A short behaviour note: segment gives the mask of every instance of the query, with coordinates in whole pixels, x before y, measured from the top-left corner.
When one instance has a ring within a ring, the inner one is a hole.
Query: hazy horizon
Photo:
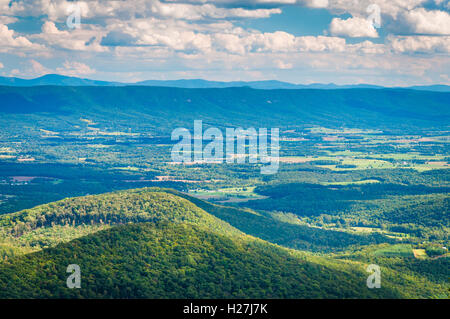
[[[123,84],[132,84],[144,82],[149,81],[167,82],[176,81],[202,81],[209,82],[228,83],[241,82],[245,83],[256,82],[277,82],[301,86],[318,85],[354,86],[363,85],[384,87],[387,88],[405,88],[419,86],[417,87],[423,86],[427,87],[438,86],[449,86],[449,84],[439,83],[426,83],[413,85],[395,86],[386,86],[379,84],[375,84],[362,82],[360,83],[340,83],[340,84],[332,82],[322,82],[300,83],[293,82],[280,80],[271,78],[258,80],[235,80],[225,81],[203,78],[178,78],[159,80],[161,79],[153,79],[153,78],[142,80],[130,82],[123,81],[117,81],[109,80],[105,78],[88,77],[78,76],[73,76],[55,73],[48,73],[43,75],[27,77],[15,76],[3,77],[6,78],[15,78],[23,80],[33,80],[50,76],[59,76],[64,77],[75,78],[85,80],[114,83]]]

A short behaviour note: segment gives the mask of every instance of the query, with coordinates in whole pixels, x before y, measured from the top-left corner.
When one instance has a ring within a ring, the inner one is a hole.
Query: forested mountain
[[[245,234],[236,228],[247,229],[242,225],[251,223],[252,219],[243,219],[240,224],[233,217],[228,217],[235,227],[207,212],[208,210],[226,219],[228,214],[238,213],[237,209],[219,207],[170,190],[158,189],[142,189],[68,199],[0,217],[1,243],[3,260],[0,264],[0,298],[33,298],[38,297],[55,298],[112,298],[224,298],[228,297],[253,298],[391,298],[414,297],[442,297],[445,291],[440,278],[426,278],[418,271],[399,272],[386,266],[383,287],[375,290],[367,289],[365,282],[368,274],[364,271],[367,264],[364,260],[344,261],[287,249]],[[82,289],[69,290],[65,285],[67,276],[66,267],[70,264],[78,264],[82,270]]]
[[[63,244],[53,248],[12,260],[0,266],[0,297],[17,298],[49,297],[64,298],[225,298],[310,298],[401,297],[403,293],[387,288],[380,290],[369,290],[364,284],[364,273],[361,268],[358,273],[351,273],[347,270],[341,271],[309,262],[282,249],[257,241],[247,241],[210,232],[202,228],[185,224],[152,223],[121,226]],[[83,276],[81,289],[70,290],[65,286],[66,266],[75,263],[80,266]]]
[[[133,125],[132,129],[138,131],[144,127],[166,134],[178,126],[190,127],[195,119],[202,119],[208,125],[237,127],[238,125],[262,127],[282,127],[305,125],[317,125],[338,127],[347,126],[397,130],[426,127],[446,127],[450,119],[450,93],[392,89],[322,90],[257,90],[249,88],[197,89],[154,87],[83,87],[41,86],[39,87],[0,87],[0,112],[4,118],[19,123],[27,123],[26,114],[33,114],[35,122],[47,119],[49,125],[57,120],[56,116],[75,120],[87,116],[100,123],[114,123],[116,127]]]
[[[70,198],[14,213],[0,216],[0,258],[26,253],[48,247],[119,224],[162,221],[183,222],[201,226],[223,234],[249,234],[286,247],[316,251],[340,250],[353,245],[364,245],[387,242],[395,242],[387,237],[377,234],[359,235],[320,229],[286,223],[274,219],[269,215],[262,215],[251,211],[215,205],[169,189],[148,188],[142,189],[122,191],[93,196]]]
[[[246,205],[261,209],[258,213],[252,210],[216,205],[173,190],[156,188],[122,191],[94,196],[71,198],[14,213],[0,216],[0,257],[11,256],[50,246],[115,225],[130,222],[144,222],[160,220],[185,221],[220,229],[227,232],[236,232],[240,231],[273,243],[296,249],[325,252],[338,251],[356,246],[384,243],[395,243],[399,241],[379,233],[352,233],[320,228],[279,220],[270,210],[299,212],[300,216],[310,211],[333,214],[333,210],[345,209],[349,212],[336,218],[342,222],[354,223],[357,227],[361,221],[377,227],[384,224],[393,229],[403,227],[402,231],[427,233],[434,231],[433,235],[445,240],[445,233],[448,226],[445,195],[422,195],[431,196],[423,210],[420,205],[425,205],[423,199],[411,207],[417,200],[406,199],[408,206],[399,201],[389,200],[389,210],[380,205],[387,200],[380,200],[375,197],[373,201],[354,201],[365,194],[375,194],[367,189],[389,190],[376,186],[364,185],[357,187],[337,187],[342,191],[330,190],[325,186],[297,184],[284,187],[265,187],[258,191],[264,194],[270,194],[272,198],[251,202]],[[444,188],[411,187],[413,188],[399,187],[412,194],[433,191],[444,191]],[[304,201],[300,198],[313,198],[318,187],[322,189],[322,200],[319,204],[310,206],[317,201]],[[374,208],[378,200],[380,208]],[[397,216],[402,213],[404,221]],[[336,202],[336,196],[343,198]],[[424,224],[428,227],[417,228]],[[326,218],[335,218],[325,214]],[[170,213],[165,212],[170,206]],[[360,187],[365,191],[361,193]]]
[[[238,230],[232,227],[227,223],[209,214],[187,200],[156,188],[148,190],[134,190],[111,193],[102,195],[71,198],[15,213],[0,216],[0,255],[8,256],[8,253],[19,254],[44,248],[54,246],[59,243],[103,229],[112,225],[131,223],[165,221],[190,223],[200,226],[204,226],[219,233],[230,234],[241,234]]]

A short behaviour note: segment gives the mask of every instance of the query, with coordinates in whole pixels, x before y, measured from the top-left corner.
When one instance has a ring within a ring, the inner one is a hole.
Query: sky
[[[199,78],[218,81],[237,81],[276,80],[305,84],[317,83],[355,84],[362,83],[392,86],[450,84],[450,0],[215,0],[99,0],[77,1],[55,0],[0,0],[0,76],[32,78],[48,74],[59,74],[101,80],[131,82],[153,79],[158,80],[187,79]]]

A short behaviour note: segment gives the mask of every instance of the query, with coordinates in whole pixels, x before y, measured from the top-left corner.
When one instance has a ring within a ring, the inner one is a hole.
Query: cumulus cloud
[[[152,5],[149,9],[152,15],[156,15],[160,17],[173,18],[177,19],[198,20],[208,18],[216,19],[235,18],[266,18],[273,14],[280,14],[281,12],[280,8],[266,9],[256,9],[250,10],[242,8],[219,8],[212,4],[194,5],[175,3],[162,3],[158,1],[154,1]]]
[[[346,43],[345,39],[337,37],[321,36],[301,36],[297,37],[291,34],[284,32],[279,31],[271,33],[257,33],[245,34],[240,36],[235,34],[217,34],[213,37],[217,40],[218,47],[226,50],[231,53],[244,54],[251,52],[256,53],[284,53],[307,52],[343,52],[347,50],[357,51],[359,48]]]
[[[247,49],[247,45],[246,41],[242,40],[238,35],[232,34],[217,34],[213,37],[215,37],[215,41],[218,46],[219,50],[222,49],[234,54],[238,54],[243,55],[246,53]]]
[[[394,18],[397,18],[398,14],[411,10],[420,6],[428,2],[430,0],[329,0],[329,4],[328,8],[333,12],[338,13],[349,13],[355,17],[367,17],[367,8],[371,5],[377,5],[381,10],[381,14],[387,16]]]
[[[341,52],[345,51],[346,47],[346,43],[345,39],[337,37],[317,36],[318,37],[310,36],[304,36],[302,37],[298,37],[296,41],[298,47],[301,52],[321,52],[325,51],[334,52]]]
[[[9,52],[22,53],[25,51],[35,50],[38,51],[43,49],[43,47],[37,44],[31,42],[30,40],[23,36],[16,35],[14,30],[10,29],[5,25],[0,23],[0,52]]]
[[[385,54],[388,49],[389,48],[386,48],[385,44],[377,44],[367,40],[362,42],[354,44],[347,45],[347,51],[352,52],[357,52],[362,53],[366,55],[383,54]]]
[[[62,21],[69,14],[74,11],[76,5],[79,9],[83,18],[101,18],[114,17],[118,18],[149,17],[163,17],[177,19],[197,20],[205,18],[217,19],[230,18],[266,18],[273,14],[278,14],[282,11],[278,8],[247,8],[244,6],[233,8],[219,7],[215,5],[215,1],[199,1],[193,4],[188,1],[174,1],[140,0],[127,1],[119,0],[102,0],[80,1],[56,0],[26,1],[11,2],[7,0],[0,0],[0,7],[4,8],[4,12],[21,16],[37,16],[47,15],[50,20]],[[322,2],[325,0],[308,0],[308,2]]]
[[[417,34],[444,35],[450,35],[450,16],[447,12],[436,10],[428,11],[423,8],[418,8],[418,9],[407,11],[402,14],[401,21],[406,27],[409,32]]]
[[[367,19],[363,18],[353,17],[355,18],[349,18],[345,20],[338,18],[333,19],[330,25],[330,30],[331,34],[336,36],[357,37],[364,37],[377,38],[378,34],[372,22]]]
[[[32,43],[26,38],[21,36],[15,36],[15,34],[14,30],[10,30],[7,26],[2,24],[1,26],[0,24],[0,43],[2,43],[2,46],[11,47],[31,47]]]
[[[160,20],[154,19],[135,20],[128,23],[119,22],[110,26],[111,30],[101,41],[102,45],[125,47],[149,46],[169,49],[175,51],[181,51],[188,54],[196,54],[200,52],[214,54],[214,52],[226,52],[230,54],[243,55],[250,53],[303,52],[313,52],[330,51],[341,52],[346,50],[346,42],[344,38],[323,36],[296,36],[283,31],[267,32],[263,33],[255,30],[246,30],[229,24],[213,26],[206,28],[193,24],[179,23],[166,23],[162,24]]]
[[[210,34],[196,31],[196,25],[177,22],[165,23],[157,19],[137,19],[126,23],[119,21],[111,22],[109,26],[110,31],[102,38],[100,44],[106,46],[129,46],[134,47],[143,46],[166,47],[175,51],[209,51],[211,47],[211,38]]]
[[[42,26],[42,33],[33,36],[33,38],[45,41],[48,45],[59,48],[78,51],[83,51],[104,52],[109,50],[100,44],[101,36],[103,33],[99,28],[90,30],[86,29],[76,29],[72,31],[60,30],[56,27],[55,23],[47,20]]]
[[[394,51],[402,53],[411,53],[415,52],[428,53],[450,53],[450,36],[441,37],[431,36],[399,36],[395,37],[391,36],[389,39],[390,45]]]

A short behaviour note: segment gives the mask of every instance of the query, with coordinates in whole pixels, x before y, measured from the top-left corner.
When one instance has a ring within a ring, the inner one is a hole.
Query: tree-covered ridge
[[[157,188],[114,192],[100,195],[70,198],[14,213],[0,216],[0,257],[38,250],[45,247],[49,247],[106,228],[110,225],[143,222],[154,222],[162,220],[189,223],[206,227],[217,232],[235,234],[241,233],[225,222],[211,215],[187,200],[161,190]]]
[[[367,276],[362,267],[350,269],[341,262],[341,269],[314,263],[286,250],[259,240],[221,235],[199,226],[162,222],[118,226],[35,253],[11,259],[0,266],[0,298],[229,298],[397,298],[406,296],[405,292],[395,289],[391,285],[375,290],[367,288],[365,282]],[[81,289],[67,289],[66,284],[66,267],[74,262],[81,267],[82,279]]]
[[[308,227],[302,230],[292,228],[291,233],[287,232],[289,224],[280,222],[252,211],[214,205],[173,190],[150,188],[68,199],[1,217],[2,242],[0,246],[4,259],[0,266],[0,297],[10,298],[21,297],[29,298],[38,297],[56,298],[89,297],[108,298],[113,297],[128,298],[147,297],[151,298],[226,297],[283,298],[418,298],[445,297],[446,289],[441,276],[436,280],[426,272],[437,267],[434,261],[417,262],[413,269],[406,267],[403,259],[395,263],[368,255],[364,258],[351,258],[358,254],[323,257],[284,248],[242,233],[225,222],[229,222],[244,232],[288,246],[298,241],[299,245],[325,249],[338,246],[336,242],[365,237],[338,237],[343,232],[307,232]],[[365,267],[375,260],[383,266],[383,288],[379,290],[367,290]],[[73,263],[79,264],[83,270],[83,289],[71,291],[65,287],[66,266]],[[47,217],[42,225],[42,215]],[[50,247],[34,253],[42,247]]]
[[[210,229],[232,234],[248,234],[284,246],[297,249],[316,251],[326,251],[341,250],[350,246],[395,241],[379,234],[359,235],[308,227],[304,225],[294,225],[277,220],[268,214],[212,204],[177,191],[159,188],[145,188],[81,197],[70,198],[14,213],[0,216],[0,261],[9,256],[19,255],[68,241],[107,228],[111,225],[164,220],[204,225]]]

